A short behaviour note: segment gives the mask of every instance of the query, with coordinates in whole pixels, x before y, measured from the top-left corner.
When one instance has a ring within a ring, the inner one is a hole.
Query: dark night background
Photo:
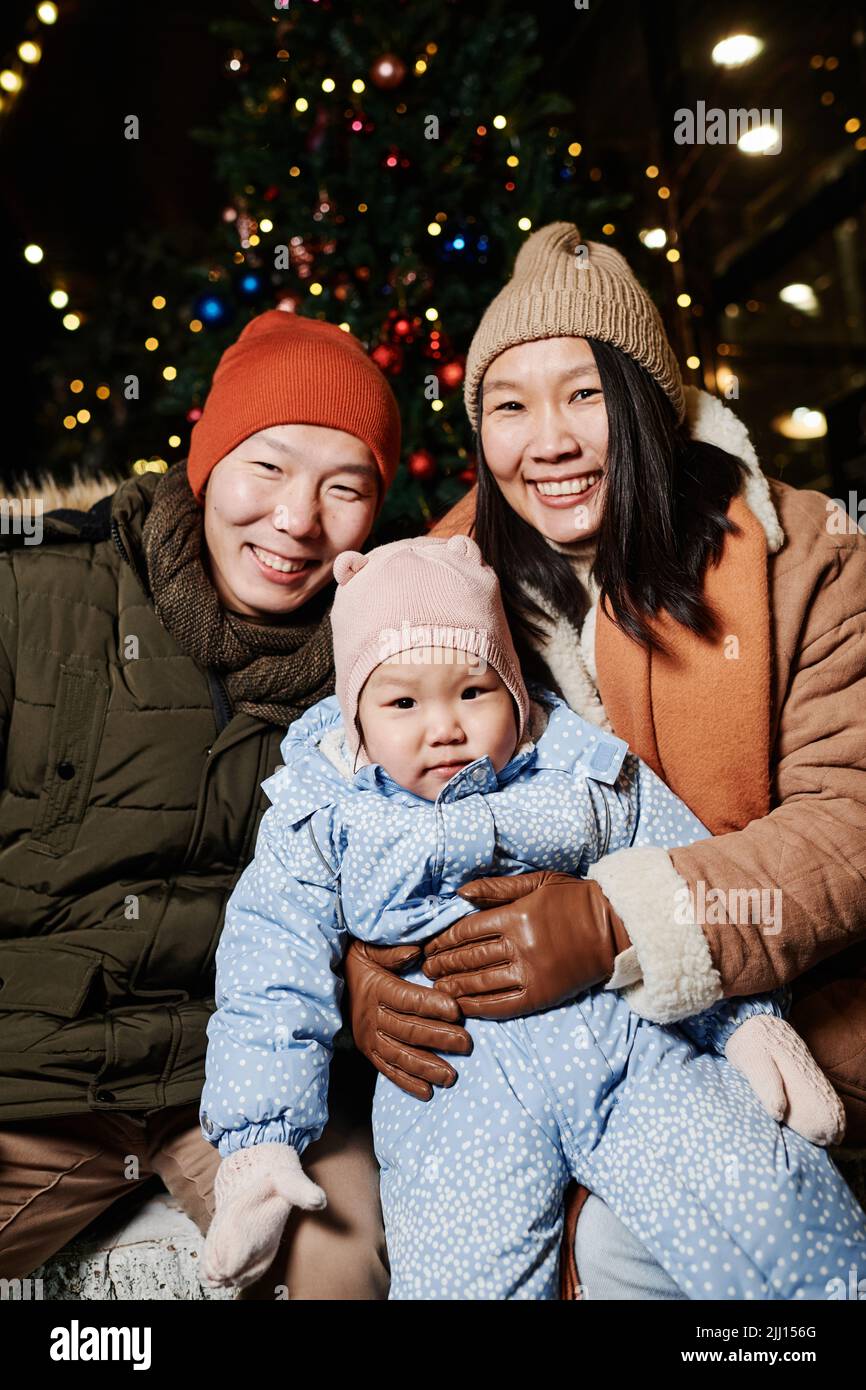
[[[166,227],[179,248],[194,255],[200,231],[214,221],[220,205],[207,160],[188,138],[187,131],[211,118],[226,92],[220,45],[209,38],[207,25],[214,7],[206,3],[151,3],[140,5],[91,0],[63,4],[58,22],[43,34],[43,56],[0,136],[3,211],[0,235],[0,280],[9,339],[3,373],[4,473],[38,464],[38,386],[30,365],[64,335],[58,313],[49,305],[44,270],[59,264],[77,300],[88,304],[98,300],[107,247],[118,244],[126,227]],[[23,0],[4,0],[0,22],[0,52],[14,52],[34,5]],[[138,113],[150,136],[134,144],[122,140],[122,115]],[[33,239],[45,248],[45,259],[39,267],[28,267],[21,256],[22,246]]]

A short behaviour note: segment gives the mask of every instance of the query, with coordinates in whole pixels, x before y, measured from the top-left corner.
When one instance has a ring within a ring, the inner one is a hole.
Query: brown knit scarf
[[[142,542],[156,614],[181,648],[204,668],[215,668],[222,677],[234,711],[242,711],[273,724],[287,726],[318,700],[334,693],[333,649],[329,614],[334,588],[330,583],[297,612],[271,621],[247,618],[223,605],[203,563],[203,510],[195,501],[186,476],[186,460],[182,460],[167,471],[155,490],[150,511],[142,529]]]

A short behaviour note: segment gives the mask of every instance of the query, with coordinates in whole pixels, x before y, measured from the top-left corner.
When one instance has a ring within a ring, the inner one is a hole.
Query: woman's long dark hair
[[[677,425],[673,404],[657,382],[631,357],[610,344],[587,338],[598,368],[608,419],[607,482],[593,574],[621,628],[635,641],[663,651],[665,647],[646,621],[663,609],[684,626],[701,635],[714,632],[715,620],[701,593],[706,565],[718,562],[726,533],[740,531],[726,514],[730,499],[739,491],[746,468],[741,460],[714,445],[689,439],[687,424]],[[537,589],[555,611],[580,628],[586,612],[586,597],[566,555],[554,550],[507,502],[485,460],[478,431],[478,475],[475,536],[484,557],[498,575],[514,641],[526,675],[543,681],[549,674],[535,651],[544,614],[526,592],[527,583]]]

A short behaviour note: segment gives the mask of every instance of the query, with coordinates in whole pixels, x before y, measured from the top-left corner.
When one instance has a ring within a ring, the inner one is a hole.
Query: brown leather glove
[[[435,989],[455,998],[466,1017],[510,1019],[563,1003],[612,976],[615,957],[631,945],[628,933],[597,882],[552,871],[475,880],[457,891],[480,910],[461,919],[424,944],[424,973],[436,982]]]
[[[466,1055],[473,1050],[472,1036],[458,1022],[463,1017],[457,1002],[441,991],[402,980],[392,971],[411,967],[422,959],[422,943],[391,947],[372,946],[353,939],[344,959],[344,976],[348,989],[352,1032],[357,1048],[391,1081],[420,1100],[431,1100],[433,1085],[449,1087],[457,1080],[457,1072],[431,1049]]]

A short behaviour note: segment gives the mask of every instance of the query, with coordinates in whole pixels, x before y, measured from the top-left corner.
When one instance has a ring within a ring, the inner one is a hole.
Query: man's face
[[[293,424],[269,427],[249,437],[217,463],[208,478],[204,495],[204,537],[211,578],[224,606],[249,615],[263,617],[288,613],[302,606],[331,580],[334,557],[343,550],[360,548],[369,535],[375,515],[380,481],[375,459],[367,445],[350,433],[321,426]]]

